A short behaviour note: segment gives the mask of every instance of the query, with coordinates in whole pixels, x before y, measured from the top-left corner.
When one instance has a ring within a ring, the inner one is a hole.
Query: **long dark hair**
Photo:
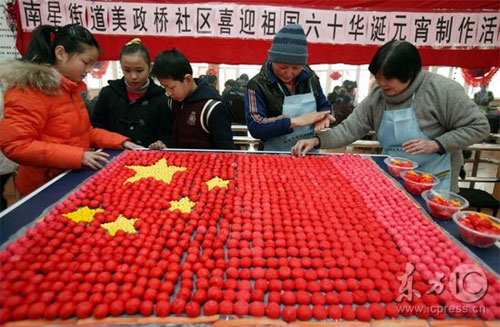
[[[29,44],[23,59],[29,61],[42,64],[55,64],[55,57],[54,50],[59,45],[63,46],[65,50],[68,54],[77,53],[81,53],[85,51],[85,46],[90,46],[99,49],[98,43],[91,33],[85,28],[78,24],[71,24],[61,27],[46,25],[42,25],[36,28],[33,32],[32,39]]]

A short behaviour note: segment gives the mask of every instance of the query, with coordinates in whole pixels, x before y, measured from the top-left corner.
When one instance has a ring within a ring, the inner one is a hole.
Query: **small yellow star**
[[[79,208],[75,211],[68,213],[62,215],[68,218],[68,219],[73,221],[77,223],[81,222],[85,222],[89,223],[89,222],[93,221],[95,213],[105,212],[104,211],[103,209],[91,209],[87,206]]]
[[[153,165],[149,166],[136,166],[138,165],[127,166],[125,167],[132,169],[137,173],[135,175],[127,179],[124,184],[137,181],[143,178],[151,177],[159,181],[169,184],[171,181],[175,173],[181,171],[186,171],[187,167],[169,166],[165,158],[162,158]]]
[[[134,223],[138,220],[140,220],[138,218],[128,219],[121,215],[113,222],[100,224],[102,228],[106,229],[111,236],[115,236],[116,232],[121,230],[125,232],[130,234],[135,233],[137,233],[137,231],[134,227]]]
[[[218,187],[223,188],[223,187],[227,188],[228,183],[229,185],[230,180],[224,180],[218,177],[215,177],[210,180],[206,182],[209,191],[216,187]]]
[[[185,197],[178,201],[170,201],[171,206],[169,209],[169,211],[179,210],[183,213],[190,213],[195,205],[197,203],[190,201],[189,197]]]

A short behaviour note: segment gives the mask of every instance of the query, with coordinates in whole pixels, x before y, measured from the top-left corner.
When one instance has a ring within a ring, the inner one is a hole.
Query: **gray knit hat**
[[[308,54],[307,47],[307,40],[304,31],[300,25],[296,24],[291,24],[289,25],[285,25],[276,35],[273,40],[272,46],[268,52],[268,57],[269,61],[273,62],[286,64],[305,65],[307,64],[307,58]]]

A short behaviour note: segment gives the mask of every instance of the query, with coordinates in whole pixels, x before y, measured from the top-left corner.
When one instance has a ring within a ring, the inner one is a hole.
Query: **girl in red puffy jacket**
[[[80,93],[87,89],[83,80],[99,56],[98,43],[89,31],[80,25],[72,24],[60,28],[46,25],[40,26],[34,30],[32,39],[22,61],[6,62],[0,64],[0,79],[8,88],[4,100],[4,119],[0,121],[0,147],[7,157],[20,164],[16,182],[16,186],[22,195],[28,194],[66,169],[79,169],[85,166],[94,169],[102,168],[108,161],[106,153],[91,151],[90,148],[133,149],[138,147],[122,135],[91,127],[87,111]]]

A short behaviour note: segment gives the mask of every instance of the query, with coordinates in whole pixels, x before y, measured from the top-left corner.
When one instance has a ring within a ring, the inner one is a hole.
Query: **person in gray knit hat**
[[[463,87],[456,82],[440,75],[422,70],[421,58],[416,47],[409,42],[393,40],[380,47],[369,65],[370,72],[374,75],[378,85],[354,110],[342,123],[325,132],[320,133],[317,137],[299,141],[292,150],[293,155],[304,155],[314,147],[335,148],[345,146],[362,137],[370,130],[375,130],[379,141],[383,148],[383,153],[395,157],[402,157],[416,161],[419,165],[418,170],[433,174],[440,178],[440,182],[435,188],[459,193],[458,180],[460,168],[463,163],[462,149],[485,139],[489,134],[488,122],[477,106],[465,93]]]
[[[301,26],[297,24],[287,25],[278,32],[274,39],[271,47],[268,52],[268,58],[271,62],[294,65],[306,65],[307,63],[308,52],[307,45],[307,39]]]
[[[297,24],[291,24],[283,27],[276,35],[268,52],[268,59],[263,65],[259,73],[248,82],[245,98],[245,113],[248,129],[252,136],[261,140],[264,150],[273,151],[290,151],[296,141],[314,136],[314,132],[327,128],[334,119],[331,113],[331,105],[326,98],[319,83],[319,79],[307,64],[308,53],[306,36],[301,26]]]

